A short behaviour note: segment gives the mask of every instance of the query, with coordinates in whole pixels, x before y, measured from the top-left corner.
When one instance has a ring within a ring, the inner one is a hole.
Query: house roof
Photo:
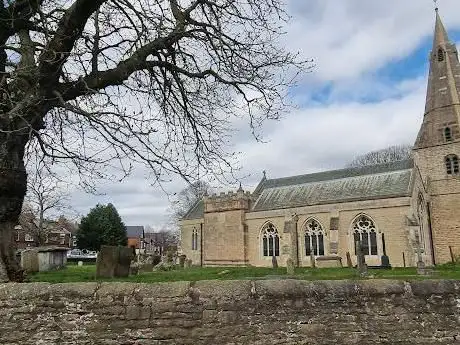
[[[144,226],[125,226],[128,239],[129,238],[143,238],[144,236]]]
[[[286,208],[346,201],[387,198],[408,195],[413,164],[412,160],[404,160],[395,162],[363,167],[335,170],[318,173],[281,178],[262,181],[257,188],[259,195],[251,211],[257,211]]]

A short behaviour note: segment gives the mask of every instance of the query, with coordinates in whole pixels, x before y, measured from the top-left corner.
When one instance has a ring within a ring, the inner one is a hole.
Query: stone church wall
[[[395,267],[402,267],[404,263],[403,256],[404,252],[406,266],[412,266],[416,264],[413,249],[409,246],[408,233],[409,229],[406,220],[410,207],[410,199],[406,197],[391,199],[362,201],[334,204],[313,206],[291,209],[249,213],[246,214],[248,228],[249,262],[255,266],[271,266],[271,258],[264,258],[261,249],[261,228],[268,221],[272,222],[278,230],[281,236],[280,243],[281,251],[279,261],[283,266],[290,254],[290,248],[291,242],[289,233],[283,233],[284,223],[294,213],[298,215],[298,241],[299,247],[298,252],[301,266],[310,266],[310,258],[305,255],[304,225],[307,220],[314,218],[321,224],[325,233],[325,255],[338,255],[342,257],[342,262],[346,266],[346,251],[351,252],[352,260],[356,264],[351,227],[354,219],[361,214],[367,215],[374,221],[378,231],[378,256],[367,256],[366,260],[369,265],[380,265],[383,252],[382,234],[384,234],[387,254],[390,258],[390,263]],[[339,225],[338,230],[330,231],[331,218],[338,218]],[[331,242],[338,243],[337,251],[332,250]]]
[[[195,220],[186,220],[181,222],[181,237],[180,241],[181,249],[182,253],[186,255],[187,259],[191,259],[193,265],[201,265],[201,252],[202,246],[201,242],[202,232],[202,224],[204,223],[204,219],[197,219]],[[192,249],[192,237],[195,230],[198,236],[197,243],[197,249]]]
[[[359,281],[324,281],[268,280],[246,281],[204,281],[193,283],[183,282],[155,284],[109,283],[51,284],[43,283],[0,285],[0,345],[42,344],[53,345],[117,345],[121,344],[152,345],[206,345],[210,344],[231,345],[243,344],[266,345],[314,345],[424,344],[452,345],[460,342],[460,282],[427,280],[410,282],[377,280]]]

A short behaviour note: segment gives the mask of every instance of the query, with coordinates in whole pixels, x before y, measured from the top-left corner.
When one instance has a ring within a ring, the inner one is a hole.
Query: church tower
[[[421,180],[423,187],[420,194],[426,206],[432,244],[433,258],[436,264],[450,261],[450,248],[455,254],[460,255],[460,177],[459,168],[460,146],[460,64],[456,45],[450,41],[437,9],[436,10],[436,20],[432,51],[430,55],[430,66],[424,118],[414,146],[414,158],[416,174]]]

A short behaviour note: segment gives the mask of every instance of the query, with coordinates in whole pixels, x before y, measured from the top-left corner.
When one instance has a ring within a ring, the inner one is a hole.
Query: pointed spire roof
[[[460,65],[458,59],[458,54],[456,45],[449,41],[448,35],[441,18],[438,10],[436,7],[436,19],[434,31],[433,46],[430,56],[430,68],[427,89],[426,101],[424,119],[414,146],[415,149],[430,147],[445,144],[446,140],[443,133],[447,129],[453,133],[451,136],[455,141],[460,140],[460,101],[459,97],[460,89]]]
[[[433,46],[433,50],[440,46],[445,47],[445,45],[449,42],[449,38],[448,37],[447,32],[443,24],[441,17],[440,17],[438,8],[435,9],[436,15],[436,19],[434,37]]]

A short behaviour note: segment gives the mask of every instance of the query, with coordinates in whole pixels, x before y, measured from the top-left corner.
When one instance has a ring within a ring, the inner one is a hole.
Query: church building
[[[304,175],[268,179],[265,175],[252,193],[241,190],[205,197],[194,205],[181,221],[181,250],[195,265],[210,266],[246,265],[271,266],[273,255],[282,266],[290,257],[296,266],[310,266],[313,255],[318,263],[334,262],[339,256],[346,266],[347,252],[356,265],[356,241],[361,241],[367,265],[381,265],[382,255],[387,255],[393,267],[414,266],[421,260],[427,265],[447,263],[452,255],[460,255],[460,177],[459,166],[460,144],[460,64],[456,45],[450,41],[437,9],[433,46],[430,56],[430,66],[425,111],[422,124],[413,148],[412,159],[377,165],[328,171]]]

